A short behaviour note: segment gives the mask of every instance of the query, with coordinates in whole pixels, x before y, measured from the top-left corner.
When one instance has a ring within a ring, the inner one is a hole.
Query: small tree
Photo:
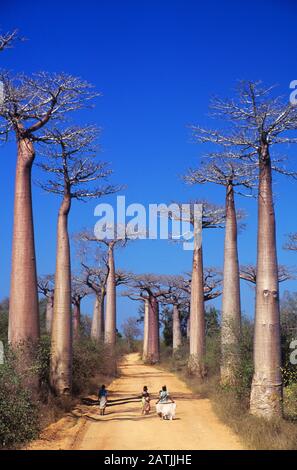
[[[62,197],[62,201],[59,209],[57,231],[57,243],[54,309],[52,331],[51,356],[51,386],[57,394],[69,393],[71,389],[72,339],[71,292],[71,274],[70,251],[68,228],[68,217],[73,199],[84,201],[90,198],[97,198],[114,192],[115,188],[110,185],[97,186],[97,182],[104,180],[109,176],[111,172],[105,163],[95,161],[96,149],[94,143],[98,134],[96,128],[88,126],[86,127],[73,127],[62,129],[55,128],[49,131],[43,137],[44,144],[41,149],[44,155],[45,160],[39,164],[42,170],[51,177],[46,181],[38,183],[44,190]]]
[[[128,344],[130,350],[133,351],[135,347],[135,342],[141,334],[141,329],[140,331],[139,325],[137,321],[137,318],[133,317],[128,317],[122,325],[123,335],[124,333],[124,338],[127,340]]]

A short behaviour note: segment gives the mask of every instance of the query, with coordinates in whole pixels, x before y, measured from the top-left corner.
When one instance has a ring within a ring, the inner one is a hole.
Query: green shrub
[[[116,375],[116,361],[117,357],[116,353],[113,353],[110,348],[102,342],[97,342],[93,341],[88,338],[83,337],[80,341],[75,341],[73,349],[73,394],[76,395],[86,390],[91,378],[98,374],[103,375]]]
[[[292,420],[297,420],[297,383],[290,383],[292,384],[286,386],[284,389],[284,412],[286,417]]]
[[[13,358],[8,358],[4,365],[0,365],[0,446],[4,447],[15,446],[37,437],[38,431],[38,407],[33,401],[30,393],[23,384],[23,378],[15,370],[15,366]]]

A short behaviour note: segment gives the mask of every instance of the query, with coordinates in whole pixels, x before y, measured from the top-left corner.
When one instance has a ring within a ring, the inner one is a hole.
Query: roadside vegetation
[[[0,449],[16,448],[37,437],[40,431],[49,424],[62,417],[64,413],[71,411],[82,394],[96,394],[101,383],[109,384],[118,374],[118,363],[123,354],[139,349],[138,343],[132,335],[131,328],[127,328],[129,335],[129,341],[118,334],[117,347],[112,349],[102,341],[96,342],[89,337],[89,327],[90,319],[84,316],[81,325],[81,332],[79,341],[74,341],[73,350],[73,390],[71,396],[57,396],[53,394],[50,385],[50,337],[45,331],[45,315],[44,302],[40,302],[40,314],[42,334],[38,345],[33,347],[34,359],[32,369],[23,369],[19,367],[21,357],[28,349],[28,345],[24,348],[20,345],[18,349],[10,350],[7,344],[7,317],[8,299],[0,302],[0,339],[4,342],[5,358],[4,363],[0,365]],[[40,387],[38,392],[32,391],[31,380],[38,374]]]
[[[236,382],[233,386],[221,384],[220,377],[220,325],[219,312],[213,308],[208,309],[206,313],[206,358],[207,376],[203,381],[195,375],[191,375],[187,367],[188,350],[189,348],[187,339],[183,337],[183,344],[176,353],[172,354],[172,349],[170,341],[170,326],[166,325],[161,351],[161,365],[182,378],[193,392],[203,398],[209,398],[217,415],[221,420],[238,434],[244,445],[251,449],[292,450],[297,450],[297,368],[289,364],[288,357],[288,343],[292,334],[292,325],[296,319],[296,294],[286,293],[283,298],[281,312],[282,336],[284,395],[283,399],[284,411],[284,418],[273,419],[268,421],[250,414],[249,410],[250,390],[253,373],[253,322],[247,318],[243,318],[240,348],[240,358],[235,374]]]

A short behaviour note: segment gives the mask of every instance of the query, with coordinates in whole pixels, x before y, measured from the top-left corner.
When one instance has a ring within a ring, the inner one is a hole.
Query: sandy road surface
[[[140,403],[129,403],[124,405],[108,407],[105,417],[99,416],[97,406],[88,407],[80,406],[72,413],[78,418],[66,417],[46,429],[39,440],[30,445],[29,449],[66,449],[87,450],[91,449],[116,450],[187,450],[199,449],[204,450],[228,449],[233,450],[244,449],[236,435],[226,426],[220,422],[214,413],[209,399],[200,399],[192,394],[185,384],[171,373],[141,363],[137,354],[128,354],[121,366],[121,377],[113,381],[109,387],[110,399],[115,399],[134,396],[140,393],[143,385],[147,385],[151,394],[156,396],[162,385],[166,384],[171,394],[175,399],[177,404],[177,410],[176,421],[162,421],[155,413],[155,399],[152,400],[152,413],[147,416],[140,416]]]

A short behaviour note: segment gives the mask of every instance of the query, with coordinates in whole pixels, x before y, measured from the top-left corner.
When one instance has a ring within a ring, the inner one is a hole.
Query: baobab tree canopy
[[[32,138],[33,134],[43,128],[48,121],[53,120],[59,120],[69,112],[80,109],[86,106],[87,101],[92,99],[99,94],[94,91],[91,85],[75,77],[65,74],[51,74],[44,72],[35,73],[31,77],[23,74],[12,75],[8,72],[1,72],[0,79],[3,84],[4,96],[3,102],[1,106],[0,115],[5,121],[1,121],[1,129],[2,133],[6,133],[13,129],[18,134]]]

